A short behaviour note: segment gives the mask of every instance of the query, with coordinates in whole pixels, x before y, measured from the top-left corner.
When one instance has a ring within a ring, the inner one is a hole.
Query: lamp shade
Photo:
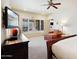
[[[12,29],[12,34],[13,36],[17,36],[18,32],[19,31],[15,28]]]

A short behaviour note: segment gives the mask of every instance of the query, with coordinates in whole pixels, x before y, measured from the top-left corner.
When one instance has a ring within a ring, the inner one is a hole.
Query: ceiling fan
[[[47,6],[48,5],[47,9],[49,9],[51,6],[55,8],[56,9],[57,9],[59,8],[55,6],[57,5],[61,5],[61,3],[53,3],[52,0],[48,1],[48,4],[44,4],[44,6]]]

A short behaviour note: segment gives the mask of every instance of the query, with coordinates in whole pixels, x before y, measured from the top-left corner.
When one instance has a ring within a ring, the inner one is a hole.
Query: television
[[[5,7],[4,12],[4,20],[5,28],[16,28],[19,26],[18,22],[19,24],[18,19],[19,21],[19,15],[9,8],[7,7]]]

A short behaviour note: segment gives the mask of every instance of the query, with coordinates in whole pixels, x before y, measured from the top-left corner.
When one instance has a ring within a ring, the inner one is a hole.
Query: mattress
[[[77,59],[77,37],[73,37],[71,38],[67,38],[69,39],[62,40],[52,45],[52,52],[56,55],[58,59]]]

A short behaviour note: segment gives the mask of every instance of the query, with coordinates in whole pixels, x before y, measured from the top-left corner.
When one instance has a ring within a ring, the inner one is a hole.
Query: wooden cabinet
[[[15,44],[7,45],[1,47],[1,59],[28,59],[28,41],[24,42],[18,43]]]

